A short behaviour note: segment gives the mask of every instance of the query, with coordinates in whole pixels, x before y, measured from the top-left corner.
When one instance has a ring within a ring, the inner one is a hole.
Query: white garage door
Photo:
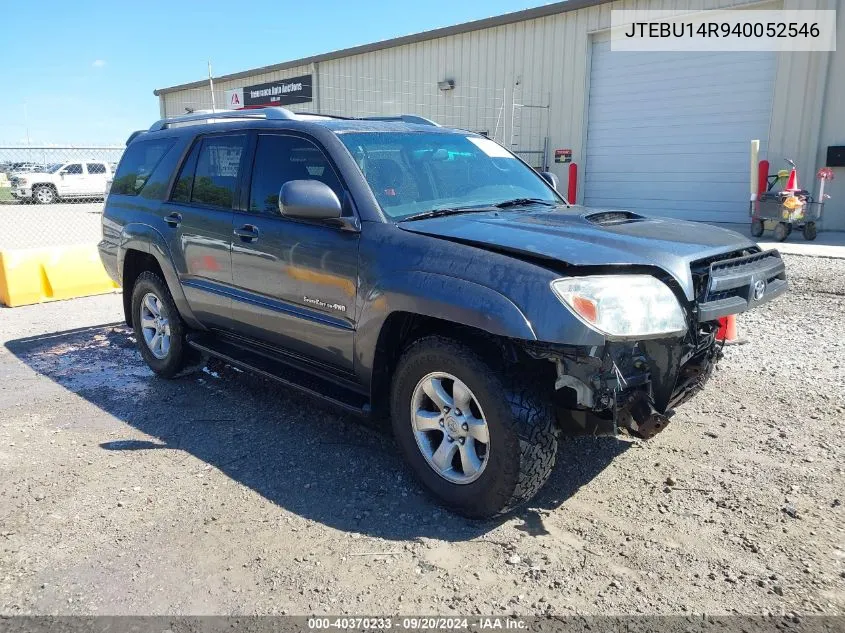
[[[712,222],[748,222],[750,140],[760,139],[763,153],[767,144],[777,60],[774,53],[650,53],[610,52],[610,42],[596,42],[593,46],[588,117],[584,202],[586,206],[624,208],[648,214]]]

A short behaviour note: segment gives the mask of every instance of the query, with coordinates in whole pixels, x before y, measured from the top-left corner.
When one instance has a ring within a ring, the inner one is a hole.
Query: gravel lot
[[[79,201],[48,205],[30,204],[0,204],[0,249],[9,248],[38,248],[50,246],[63,246],[98,242],[101,237],[101,226],[102,202],[85,202]]]
[[[438,509],[409,478],[390,437],[276,385],[214,362],[198,373],[172,382],[155,379],[142,363],[122,319],[117,294],[0,312],[0,614],[219,614],[386,613],[491,614],[577,613],[845,614],[845,442],[845,260],[788,257],[792,293],[740,319],[740,330],[751,343],[729,348],[708,390],[680,411],[666,431],[647,443],[588,438],[564,441],[550,484],[527,509],[497,522],[469,522]]]

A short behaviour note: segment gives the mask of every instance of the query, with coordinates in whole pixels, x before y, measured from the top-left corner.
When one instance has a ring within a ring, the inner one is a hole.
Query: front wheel
[[[777,241],[782,242],[786,240],[790,232],[790,228],[789,225],[783,222],[779,222],[776,226],[774,230],[774,236]]]
[[[33,199],[40,204],[52,204],[58,199],[55,191],[51,186],[43,185],[41,186],[36,186],[33,191]]]
[[[552,403],[524,379],[493,368],[467,346],[439,335],[418,340],[401,357],[393,379],[391,405],[393,430],[401,451],[412,470],[425,487],[444,504],[458,513],[471,518],[486,518],[509,511],[534,496],[547,480],[554,464],[557,448]]]
[[[753,237],[757,238],[763,235],[764,229],[764,225],[762,220],[758,219],[753,219],[751,223],[750,232]]]
[[[805,239],[809,241],[815,240],[817,236],[817,228],[815,222],[807,222],[803,228],[803,234]]]

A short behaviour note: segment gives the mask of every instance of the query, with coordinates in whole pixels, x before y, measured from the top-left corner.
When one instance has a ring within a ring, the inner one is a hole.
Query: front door
[[[72,163],[64,166],[59,172],[59,179],[57,187],[59,196],[67,195],[68,196],[81,195],[85,190],[85,182],[87,177],[81,163]]]
[[[231,324],[231,302],[232,280],[231,255],[233,205],[237,195],[241,166],[244,159],[247,136],[242,133],[204,136],[197,139],[183,164],[169,200],[162,205],[164,229],[186,298],[196,318],[205,326],[215,328],[229,328]]]
[[[258,134],[245,212],[236,212],[233,218],[232,262],[234,289],[232,310],[237,329],[252,337],[315,361],[345,370],[351,370],[353,365],[354,311],[357,287],[358,234],[319,222],[300,221],[282,217],[278,205],[279,191],[286,181],[302,179],[317,179],[330,186],[343,201],[345,189],[332,165],[320,148],[307,138],[285,134]]]

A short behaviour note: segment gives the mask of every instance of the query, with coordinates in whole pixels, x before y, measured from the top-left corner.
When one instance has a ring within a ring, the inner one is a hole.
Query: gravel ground
[[[52,246],[62,246],[91,243],[97,243],[101,237],[101,218],[103,202],[92,202],[74,201],[49,205],[31,204],[0,204],[0,249],[37,248]]]
[[[551,482],[526,509],[496,522],[471,522],[446,513],[424,495],[401,464],[391,438],[279,386],[212,361],[202,372],[173,381],[157,380],[143,364],[121,319],[118,295],[0,311],[0,537],[0,614],[301,614],[305,613],[570,614],[767,614],[845,614],[844,432],[845,428],[845,260],[788,257],[792,293],[739,319],[747,345],[730,347],[708,389],[679,411],[665,432],[646,443],[587,438],[564,441]]]

